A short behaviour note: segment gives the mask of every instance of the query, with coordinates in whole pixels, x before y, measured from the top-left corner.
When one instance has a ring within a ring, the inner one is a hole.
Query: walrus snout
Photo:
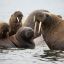
[[[18,11],[17,10],[14,14],[16,17],[18,22],[20,22],[23,16],[22,12]]]
[[[40,13],[35,16],[34,17],[35,24],[34,28],[34,32],[36,32],[37,31],[37,33],[40,33],[41,29],[41,26],[43,22],[46,18],[46,15],[44,13]],[[38,32],[37,29],[37,27],[38,28]],[[35,19],[36,18],[38,19]]]
[[[25,37],[28,39],[32,39],[30,38],[34,37],[34,32],[32,30],[28,30],[25,34]]]

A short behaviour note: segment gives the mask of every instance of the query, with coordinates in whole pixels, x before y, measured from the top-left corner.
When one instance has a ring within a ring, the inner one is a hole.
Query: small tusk
[[[39,23],[39,28],[38,33],[40,33],[41,27],[42,22]]]
[[[17,17],[18,22],[19,22],[19,18]]]

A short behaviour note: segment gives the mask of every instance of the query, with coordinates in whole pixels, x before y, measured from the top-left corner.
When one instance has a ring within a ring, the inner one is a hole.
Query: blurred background
[[[24,17],[24,20],[29,14],[30,13],[34,10],[41,9],[45,9],[57,14],[62,15],[60,16],[64,16],[64,0],[0,0],[0,20],[2,20],[8,23],[10,17],[12,13],[13,13],[18,10],[19,10],[23,13]]]

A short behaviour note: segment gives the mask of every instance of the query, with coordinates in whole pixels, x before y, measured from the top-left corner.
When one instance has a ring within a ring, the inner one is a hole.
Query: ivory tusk
[[[34,17],[34,23],[35,21],[35,15]]]
[[[33,18],[33,20],[35,23],[34,30],[34,34],[36,31],[36,29],[37,23],[35,19],[35,15]]]
[[[39,23],[39,28],[38,33],[40,33],[41,27],[42,22]]]
[[[17,17],[18,22],[19,22],[19,18]]]
[[[34,34],[36,32],[37,22],[35,22],[34,30]]]

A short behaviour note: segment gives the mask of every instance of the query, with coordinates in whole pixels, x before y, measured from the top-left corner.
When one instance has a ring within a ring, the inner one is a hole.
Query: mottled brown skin
[[[9,25],[6,23],[1,22],[0,25],[0,39],[3,39],[8,37],[9,29]]]
[[[32,29],[28,27],[21,27],[17,32],[15,35],[8,37],[4,39],[0,39],[0,48],[6,48],[4,49],[9,48],[21,48],[28,49],[26,48],[31,49],[32,49],[36,46],[35,45],[33,41],[34,33]]]
[[[45,41],[46,42],[50,49],[55,50],[64,50],[64,20],[60,19],[57,15],[49,13],[42,13],[45,14],[44,21],[43,19],[41,27],[42,31],[42,34]]]
[[[29,15],[26,20],[23,26],[31,27],[34,31],[35,23],[35,21],[38,21],[37,23],[38,25],[36,29],[37,31],[35,34],[35,37],[39,37],[37,36],[42,35],[38,33],[38,27],[39,25],[38,22],[42,21],[43,21],[42,16],[43,18],[42,12],[50,12],[46,10],[36,10],[34,11],[30,14]],[[35,15],[35,19],[34,21],[34,17]]]
[[[18,11],[17,11],[13,13],[10,18],[9,22],[10,28],[9,32],[9,36],[11,36],[15,34],[16,34],[17,30],[22,26],[22,19],[23,15],[22,12]]]

